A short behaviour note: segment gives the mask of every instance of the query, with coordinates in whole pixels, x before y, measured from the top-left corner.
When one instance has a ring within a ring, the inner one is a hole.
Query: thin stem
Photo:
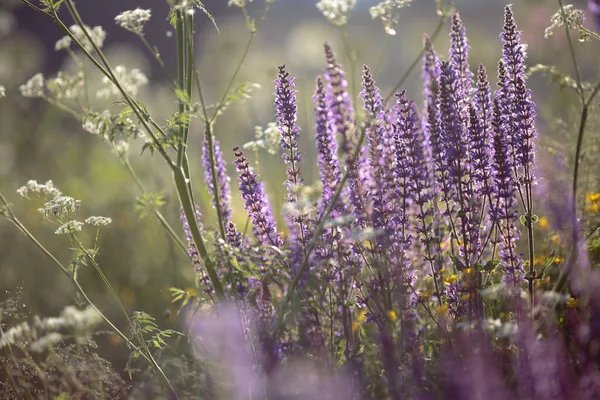
[[[383,61],[385,57],[387,48],[389,43],[390,35],[390,34],[386,32],[384,43],[383,47],[378,60],[373,77],[374,80],[377,80],[378,75],[383,63]]]
[[[565,24],[565,30],[569,47],[571,58],[573,62],[576,75],[576,82],[578,91],[582,104],[584,101],[584,93],[583,91],[580,70],[577,59],[574,46],[572,42],[570,33],[569,28],[567,24]],[[567,20],[562,0],[558,0],[558,2],[563,20],[563,22]]]
[[[297,285],[301,277],[308,265],[309,256],[315,248],[318,241],[330,214],[337,203],[346,182],[348,180],[351,169],[348,168],[339,183],[334,194],[325,211],[321,217],[315,233],[306,250],[303,261],[289,289],[285,300],[285,304],[289,303],[293,292]],[[366,135],[366,129],[362,129],[357,145],[352,156],[353,164],[357,161],[363,143]]]
[[[221,99],[218,104],[208,124],[210,125],[215,121],[219,114],[219,111],[224,107],[224,103],[231,88],[248,54],[253,43],[254,39],[256,35],[256,31],[252,31],[249,39],[246,46],[243,54],[231,78],[230,79]]]
[[[415,67],[420,63],[425,53],[425,47],[423,47],[420,52],[405,72],[385,99],[384,104],[388,102],[402,86],[406,80],[410,75]],[[444,25],[447,16],[442,16],[439,21],[434,31],[430,36],[430,40],[432,44],[435,42],[441,31]]]
[[[160,56],[160,54],[157,49],[152,47],[145,38],[145,36],[143,35],[139,35],[140,38],[142,42],[145,46],[153,55],[155,59],[160,65],[164,70],[165,66],[165,65]]]

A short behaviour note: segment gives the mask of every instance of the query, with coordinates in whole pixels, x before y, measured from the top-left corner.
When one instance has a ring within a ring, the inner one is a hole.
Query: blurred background
[[[80,216],[99,215],[111,217],[114,223],[100,231],[98,260],[130,312],[141,309],[158,318],[159,326],[175,325],[174,313],[170,313],[169,287],[194,288],[193,268],[183,252],[172,243],[153,215],[142,219],[134,210],[138,191],[129,174],[105,144],[82,129],[80,121],[41,100],[20,97],[18,87],[39,71],[51,78],[61,69],[74,69],[73,61],[65,51],[54,52],[54,43],[64,35],[52,21],[15,0],[0,0],[0,84],[6,87],[6,98],[0,100],[0,190],[13,203],[14,211],[31,231],[65,264],[71,259],[67,237],[54,235],[54,229],[36,210],[43,203],[34,197],[27,201],[15,192],[31,178],[41,182],[53,180],[63,193],[83,201]],[[297,81],[304,179],[309,184],[317,179],[315,155],[312,102],[315,76],[324,71],[323,43],[330,43],[358,88],[362,63],[375,68],[381,55],[386,34],[380,21],[371,19],[368,9],[377,1],[359,0],[345,32],[329,23],[315,6],[317,0],[276,0],[260,28],[236,82],[253,82],[261,85],[246,102],[234,103],[216,123],[215,134],[219,140],[232,177],[235,222],[242,228],[247,220],[237,188],[230,149],[252,140],[256,126],[266,127],[274,118],[273,85],[278,65],[285,63]],[[148,76],[150,82],[138,93],[157,121],[163,121],[178,108],[173,93],[176,66],[173,30],[167,22],[168,7],[165,0],[88,0],[78,2],[80,13],[88,26],[102,25],[107,32],[104,49],[112,64],[138,68]],[[0,301],[7,291],[22,290],[22,299],[31,314],[54,315],[75,299],[72,286],[48,259],[5,219],[0,219]],[[205,0],[204,5],[213,14],[220,29],[219,34],[205,16],[198,12],[196,32],[197,58],[209,104],[220,99],[250,37],[241,9],[227,6],[227,0]],[[561,168],[572,165],[579,107],[574,92],[535,74],[529,81],[538,105],[541,176],[557,188],[561,187]],[[421,49],[424,33],[431,34],[438,22],[434,0],[416,0],[401,12],[396,35],[391,38],[376,81],[386,96]],[[544,39],[544,31],[559,6],[555,0],[517,0],[513,6],[516,20],[528,49],[528,65],[551,64],[570,74],[573,69],[562,28],[549,39]],[[502,52],[499,37],[502,28],[504,0],[458,0],[458,7],[470,38],[472,70],[481,62],[488,68],[491,83],[495,84],[496,66]],[[132,144],[130,159],[148,191],[165,193],[167,204],[161,209],[183,239],[176,196],[168,169],[158,155],[140,154],[142,141]],[[135,35],[115,25],[114,18],[120,12],[138,7],[152,8],[152,17],[145,29],[146,40],[159,48],[166,67],[162,69]],[[207,227],[216,225],[203,180],[201,157],[202,126],[197,119],[192,122],[190,153],[198,201]],[[280,156],[259,152],[259,172],[268,189],[278,216],[282,213],[284,169]],[[80,280],[92,298],[121,328],[126,325],[93,268],[81,269]],[[586,143],[585,184],[598,189],[592,154],[598,150],[598,106],[593,107]],[[598,44],[593,42],[576,45],[584,80],[596,81],[599,63]],[[421,104],[420,67],[415,69],[405,85],[409,95]],[[445,26],[434,47],[445,57],[447,53],[449,27]],[[353,76],[343,42],[344,33],[356,57],[357,71]],[[264,1],[256,0],[248,6],[252,16],[260,16]],[[586,1],[573,1],[577,8],[586,8]],[[91,80],[100,81],[99,74],[90,73]],[[118,343],[114,343],[114,353],[119,353]],[[61,16],[71,24],[67,12]]]

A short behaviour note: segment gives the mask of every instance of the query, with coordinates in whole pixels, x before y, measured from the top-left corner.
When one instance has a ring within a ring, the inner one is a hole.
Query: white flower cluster
[[[107,133],[110,123],[111,115],[109,110],[105,110],[100,114],[91,114],[85,117],[82,123],[83,129],[90,133],[94,135],[100,136],[102,139],[107,140],[109,139]]]
[[[278,126],[276,122],[269,122],[267,128],[263,130],[263,128],[259,126],[255,126],[255,136],[256,140],[247,143],[243,145],[243,149],[253,151],[257,151],[260,149],[266,150],[269,154],[274,155],[278,153],[280,146],[280,141],[281,135]]]
[[[246,6],[247,4],[252,2],[254,0],[229,0],[228,3],[228,5],[229,7],[234,6],[242,8]]]
[[[112,221],[112,219],[108,217],[98,216],[87,217],[89,218],[85,219],[85,224],[96,226],[96,227],[105,226],[109,225]]]
[[[60,235],[65,234],[69,234],[81,231],[84,224],[81,222],[74,220],[72,220],[60,226],[55,232],[55,234]]]
[[[1,85],[0,86],[0,98],[4,98],[6,95],[5,87]]]
[[[90,305],[81,311],[71,305],[64,308],[59,317],[44,318],[34,317],[33,323],[24,322],[9,329],[0,337],[0,349],[17,343],[30,342],[30,348],[34,351],[43,351],[61,340],[62,336],[57,331],[61,329],[67,329],[75,332],[78,339],[84,339],[91,333],[92,329],[102,321],[100,314]]]
[[[71,46],[72,40],[69,36],[64,36],[55,43],[55,51],[65,50]]]
[[[28,80],[25,84],[20,86],[19,89],[20,92],[23,97],[35,98],[39,98],[44,96],[44,78],[42,73],[38,73]]]
[[[54,198],[46,203],[45,203],[43,207],[37,210],[46,218],[53,216],[61,217],[70,215],[76,212],[82,202],[71,197],[61,195]]]
[[[131,10],[125,11],[121,13],[115,17],[115,21],[118,25],[127,30],[142,36],[144,26],[146,22],[150,19],[151,15],[151,9],[144,9],[136,8],[135,10]]]
[[[34,193],[40,196],[48,198],[54,198],[62,195],[62,193],[56,188],[51,180],[48,181],[44,184],[40,184],[33,180],[29,180],[26,185],[23,186],[17,190],[17,193],[22,196],[27,198],[28,193]]]
[[[46,80],[46,86],[48,90],[57,100],[66,99],[76,99],[81,93],[82,89],[84,86],[84,75],[82,71],[80,71],[76,74],[71,76],[61,71],[55,78]]]
[[[126,156],[128,152],[129,148],[129,143],[123,140],[121,140],[113,144],[113,152],[117,157],[122,158]]]
[[[136,96],[139,87],[148,83],[148,78],[140,70],[135,68],[130,71],[128,71],[126,67],[120,65],[115,67],[114,72],[117,80],[122,87],[132,96]],[[121,94],[117,87],[112,83],[108,77],[103,77],[102,82],[106,87],[102,89],[98,90],[96,94],[98,98],[109,99],[121,96]]]
[[[386,0],[370,8],[370,14],[373,19],[381,19],[384,25],[384,28],[387,34],[392,36],[396,34],[394,27],[398,22],[398,18],[397,11],[402,8],[410,5],[413,0]]]
[[[101,26],[96,26],[92,28],[84,24],[85,29],[92,39],[94,44],[100,49],[103,45],[104,41],[106,37],[106,33]],[[78,40],[87,51],[90,52],[94,50],[94,48],[92,44],[81,27],[77,25],[72,25],[69,29],[72,33],[74,37]]]
[[[565,5],[562,9],[560,9],[552,16],[551,21],[551,26],[545,29],[545,38],[550,37],[553,33],[554,29],[565,26],[571,29],[579,29],[583,26],[585,14],[582,10],[573,8],[573,5]]]
[[[316,4],[317,8],[321,11],[325,18],[335,25],[338,26],[342,26],[347,23],[351,13],[356,4],[356,0],[321,0]]]

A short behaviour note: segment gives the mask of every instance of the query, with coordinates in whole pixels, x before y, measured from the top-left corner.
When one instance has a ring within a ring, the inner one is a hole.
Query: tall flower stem
[[[127,92],[118,81],[104,54],[92,39],[81,18],[72,0],[65,1],[76,22],[92,45],[103,65],[96,60],[73,35],[59,18],[56,12],[50,16],[95,65],[117,88],[142,125],[173,172],[176,189],[186,216],[190,222],[190,228],[194,241],[216,293],[219,298],[224,297],[224,291],[215,269],[214,264],[210,258],[204,240],[194,217],[194,210],[189,173],[187,160],[184,148],[178,147],[178,153],[177,164],[175,164],[156,136],[155,131],[166,137],[164,130],[155,122],[151,118]],[[188,88],[191,93],[191,82],[189,76],[187,83],[183,80],[184,84],[180,86],[182,90]],[[183,25],[183,19],[177,20]],[[184,155],[179,156],[180,152]]]

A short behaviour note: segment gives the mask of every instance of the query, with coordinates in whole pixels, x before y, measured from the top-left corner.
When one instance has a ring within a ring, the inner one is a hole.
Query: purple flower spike
[[[494,118],[493,125],[494,129],[493,142],[494,153],[493,162],[493,175],[494,179],[493,196],[490,212],[497,223],[500,231],[501,240],[500,245],[500,254],[505,274],[503,279],[508,283],[515,285],[523,281],[523,267],[520,255],[516,253],[516,242],[518,238],[518,231],[516,226],[517,218],[515,207],[515,201],[516,183],[513,176],[513,164],[508,150],[506,117],[503,113],[498,99],[494,100]]]
[[[196,274],[199,283],[204,285],[207,293],[211,295],[214,291],[210,282],[210,279],[202,267],[202,261],[193,240],[189,225],[189,224],[182,208],[180,211],[180,219],[182,223],[188,246],[188,254],[193,264]],[[201,222],[202,219],[199,207],[195,204],[195,215],[200,230],[204,229]]]
[[[233,147],[235,157],[237,158],[235,162],[239,176],[240,184],[239,188],[245,203],[245,208],[253,224],[253,232],[258,241],[264,245],[273,245],[280,248],[283,244],[280,235],[277,231],[276,225],[271,206],[262,183],[258,181],[256,173],[252,172],[247,161],[239,147]]]
[[[220,210],[223,218],[223,222],[226,228],[232,217],[232,210],[230,204],[230,197],[229,178],[227,174],[226,167],[221,151],[219,142],[213,137],[213,148],[214,164],[216,172],[217,188],[215,189],[213,182],[211,163],[207,137],[205,135],[202,148],[205,178],[208,185],[209,190],[213,197],[213,208],[217,209],[217,202],[216,200],[218,197]]]
[[[283,151],[283,156],[284,162],[288,165],[287,174],[286,186],[288,190],[289,201],[296,201],[295,196],[292,192],[292,187],[301,183],[299,164],[301,161],[301,154],[298,150],[298,140],[300,128],[297,125],[297,110],[294,80],[285,69],[285,65],[279,66],[279,76],[275,82],[276,86],[275,99],[277,121],[281,135],[281,144]]]
[[[375,85],[370,69],[366,64],[363,68],[363,89],[361,93],[364,103],[364,107],[367,112],[366,133],[369,144],[372,181],[371,190],[372,212],[371,218],[374,229],[385,230],[390,228],[389,223],[394,206],[392,185],[393,179],[393,171],[391,167],[393,163],[393,133],[385,127],[387,119],[379,89]]]
[[[467,41],[466,30],[461,19],[459,14],[455,13],[452,18],[450,57],[450,61],[457,75],[458,85],[457,89],[459,90],[460,96],[458,99],[461,103],[461,112],[466,113],[466,106],[472,90],[472,72],[470,71],[468,58],[470,48]]]
[[[316,141],[318,153],[318,159],[320,175],[322,187],[322,198],[319,207],[319,215],[325,210],[332,198],[341,178],[340,173],[340,168],[337,156],[337,144],[332,129],[332,122],[329,118],[328,113],[328,107],[326,99],[325,87],[322,78],[318,77],[316,91],[314,98],[316,118]],[[333,218],[340,216],[342,210],[338,209],[330,216]]]
[[[510,5],[507,5],[504,10],[505,14],[503,33],[500,35],[503,43],[503,60],[507,68],[507,74],[508,80],[511,86],[515,86],[517,77],[524,77],[525,73],[525,45],[520,43],[520,34],[514,21],[512,10]]]
[[[337,60],[333,51],[329,45],[325,43],[324,48],[326,58],[327,66],[325,77],[328,84],[327,91],[327,100],[329,104],[330,117],[333,121],[333,135],[341,137],[341,147],[345,158],[351,156],[356,141],[353,130],[354,126],[354,111],[349,93],[347,91],[348,82],[345,79],[345,74]]]

